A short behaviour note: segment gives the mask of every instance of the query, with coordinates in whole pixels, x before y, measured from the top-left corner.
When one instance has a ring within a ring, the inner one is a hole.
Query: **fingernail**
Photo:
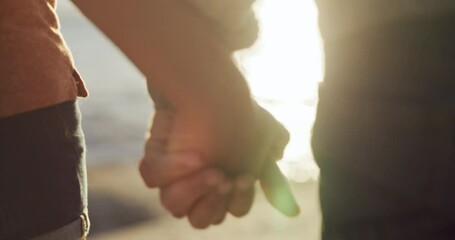
[[[242,191],[246,191],[250,190],[253,186],[255,180],[252,176],[248,175],[244,175],[237,178],[236,183],[237,188]]]

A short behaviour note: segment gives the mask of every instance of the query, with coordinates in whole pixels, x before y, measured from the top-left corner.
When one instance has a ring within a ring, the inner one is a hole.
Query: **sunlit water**
[[[291,134],[291,139],[280,166],[287,176],[296,181],[304,181],[317,178],[318,170],[314,163],[309,143],[312,124],[315,116],[315,107],[317,100],[317,84],[322,78],[322,60],[321,45],[316,21],[317,13],[313,0],[262,0],[255,6],[261,23],[261,38],[253,48],[238,54],[238,59],[257,101],[268,110],[287,127]],[[86,80],[92,97],[81,101],[81,106],[84,116],[84,126],[88,147],[88,164],[92,165],[116,162],[135,161],[142,155],[143,137],[146,127],[146,120],[150,115],[152,106],[145,90],[145,79],[130,62],[97,30],[77,12],[68,0],[60,0],[59,5],[63,33],[73,53],[77,66]]]

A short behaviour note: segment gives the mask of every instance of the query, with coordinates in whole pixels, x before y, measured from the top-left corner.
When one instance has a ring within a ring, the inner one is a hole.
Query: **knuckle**
[[[212,224],[215,225],[220,225],[224,222],[225,218],[224,217],[222,218],[217,220]]]
[[[145,183],[148,188],[156,188],[160,186],[159,182],[154,175],[149,175],[145,177],[144,180]]]
[[[195,219],[189,218],[190,223],[192,226],[193,227],[197,229],[205,229],[209,227],[209,224],[199,220]]]
[[[243,217],[248,213],[250,208],[247,206],[241,206],[238,204],[233,205],[229,206],[229,212],[234,216],[238,218]]]
[[[185,199],[187,188],[186,190],[185,185],[179,184],[173,184],[165,188],[167,197],[173,199]]]
[[[175,210],[175,204],[172,198],[165,192],[161,191],[160,197],[161,205],[167,210],[173,214],[174,214]]]
[[[230,210],[230,212],[233,216],[238,218],[242,217],[246,215],[246,213],[238,210],[236,209],[232,210]]]
[[[171,187],[161,191],[160,198],[161,203],[164,208],[170,212],[173,216],[177,218],[181,218],[185,216],[187,211],[186,210],[186,205],[184,201],[185,198],[179,197],[182,196],[179,189],[182,189],[179,187]],[[180,198],[183,201],[179,201]]]
[[[179,218],[179,219],[184,217],[186,215],[184,213],[180,212],[171,212],[171,213],[175,218]]]
[[[140,164],[139,167],[139,171],[142,178],[144,182],[148,188],[156,188],[158,185],[156,180],[154,176],[155,176],[152,172],[151,170],[143,160]]]

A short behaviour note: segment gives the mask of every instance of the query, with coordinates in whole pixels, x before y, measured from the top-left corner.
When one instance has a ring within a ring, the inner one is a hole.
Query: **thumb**
[[[291,190],[288,182],[284,175],[282,174],[277,165],[275,161],[268,161],[264,167],[260,180],[261,187],[266,197],[272,206],[285,215],[291,217],[296,216],[301,212],[298,205]]]

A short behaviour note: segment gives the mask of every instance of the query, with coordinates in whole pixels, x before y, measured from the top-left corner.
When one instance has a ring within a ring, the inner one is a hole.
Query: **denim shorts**
[[[81,220],[81,216],[85,216],[84,221],[88,223],[87,212],[87,200],[85,154],[85,144],[81,126],[81,117],[76,101],[69,101],[60,104],[17,115],[11,117],[0,119],[0,240],[16,240],[29,239],[47,234]],[[88,224],[84,223],[83,227],[77,236],[58,239],[78,239],[83,236],[88,228]]]

